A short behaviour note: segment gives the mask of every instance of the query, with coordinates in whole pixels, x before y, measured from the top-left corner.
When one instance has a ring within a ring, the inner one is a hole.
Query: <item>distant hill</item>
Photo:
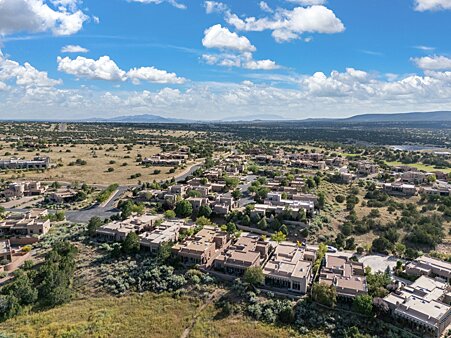
[[[414,112],[406,113],[384,114],[364,114],[353,116],[349,118],[339,119],[339,121],[350,122],[411,122],[418,122],[427,121],[431,122],[444,121],[448,122],[451,121],[451,111],[438,111],[434,112]]]
[[[106,122],[127,123],[181,123],[192,122],[187,120],[172,118],[166,118],[158,115],[146,114],[140,115],[121,116],[109,118],[92,118],[87,120],[87,122]]]
[[[236,122],[245,121],[249,122],[254,121],[281,121],[286,120],[286,118],[282,116],[273,114],[258,114],[254,115],[248,115],[236,117],[227,117],[220,120],[220,121],[225,122]]]
[[[128,123],[211,123],[242,122],[275,121],[317,122],[319,123],[324,122],[363,122],[367,123],[378,122],[421,122],[425,121],[432,122],[451,122],[451,111],[436,111],[434,112],[417,112],[384,114],[380,113],[376,114],[363,114],[357,115],[347,118],[311,118],[300,120],[290,120],[280,115],[272,114],[264,114],[246,115],[238,117],[227,117],[220,120],[200,121],[186,119],[168,118],[157,115],[148,114],[123,116],[108,118],[91,118],[83,122],[105,122]]]

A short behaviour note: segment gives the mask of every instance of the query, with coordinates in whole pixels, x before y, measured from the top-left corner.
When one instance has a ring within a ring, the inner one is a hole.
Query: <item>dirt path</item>
[[[224,290],[216,289],[211,295],[206,302],[199,307],[196,312],[190,324],[184,331],[180,337],[181,338],[188,338],[190,334],[191,331],[195,325],[201,312],[209,305],[220,298],[225,292]]]

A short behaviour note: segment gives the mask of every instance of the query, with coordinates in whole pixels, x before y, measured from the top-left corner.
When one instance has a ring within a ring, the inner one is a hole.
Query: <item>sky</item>
[[[181,0],[0,0],[0,119],[78,119],[148,114],[187,119],[207,120],[268,114],[293,119],[329,117],[344,117],[366,113],[386,113],[418,111],[451,110],[451,0],[229,0],[225,1]]]

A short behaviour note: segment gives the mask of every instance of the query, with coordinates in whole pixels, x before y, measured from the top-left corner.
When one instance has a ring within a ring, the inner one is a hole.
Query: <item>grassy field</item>
[[[190,338],[202,338],[206,337],[211,338],[229,337],[238,338],[245,338],[249,337],[258,338],[293,338],[297,337],[310,338],[322,338],[327,336],[319,332],[316,332],[302,335],[291,329],[284,327],[279,327],[245,319],[239,317],[233,316],[221,319],[217,319],[218,311],[214,306],[210,305],[204,310],[191,331]]]
[[[26,337],[142,337],[152,333],[152,337],[177,337],[181,335],[185,327],[188,326],[197,304],[194,299],[175,299],[168,296],[156,296],[149,293],[142,296],[136,295],[119,299],[111,297],[99,298],[92,298],[88,300],[75,301],[67,305],[43,312],[19,316],[0,325],[0,329],[3,333]]]
[[[140,165],[135,161],[139,153],[144,157],[149,157],[161,151],[159,147],[152,146],[138,145],[134,146],[131,150],[126,149],[124,145],[119,145],[116,147],[112,145],[103,145],[100,150],[98,145],[88,144],[78,144],[73,147],[65,146],[52,146],[49,153],[45,153],[22,151],[17,152],[16,150],[11,148],[9,144],[3,142],[0,158],[7,158],[12,156],[22,157],[30,159],[38,155],[49,156],[54,164],[59,164],[63,165],[43,172],[27,171],[10,171],[0,173],[0,178],[11,180],[15,179],[19,176],[24,179],[30,179],[46,181],[85,182],[89,184],[102,184],[107,185],[113,183],[117,183],[125,185],[130,184],[136,184],[138,180],[147,181],[169,179],[185,171],[181,167],[174,173],[169,173],[170,167],[151,167],[147,168]],[[85,160],[87,165],[77,165],[69,166],[70,162],[74,162],[78,159]],[[141,174],[140,177],[133,179],[129,178],[135,174]],[[153,174],[155,169],[161,170],[161,174]],[[108,172],[108,168],[113,168],[113,172]],[[8,153],[12,155],[5,155]]]
[[[438,169],[432,166],[425,165],[421,163],[408,164],[404,164],[400,162],[396,161],[392,161],[394,162],[385,162],[387,165],[392,166],[400,166],[404,165],[409,166],[415,168],[419,169],[417,170],[422,170],[427,172],[440,171],[446,173],[451,173],[451,168],[442,169]]]
[[[185,328],[189,327],[200,301],[186,297],[175,299],[167,295],[156,295],[147,293],[142,295],[134,295],[121,298],[107,297],[78,300],[66,305],[50,310],[28,315],[24,314],[0,324],[0,332],[8,336],[31,337],[149,337],[155,338],[180,337]],[[216,311],[212,305],[204,309],[188,337],[196,338],[207,337],[261,338],[280,337],[301,337],[292,330],[285,328],[280,328],[236,317],[229,317],[225,319],[214,319]],[[319,334],[313,334],[302,337],[316,337],[321,338],[326,336]]]

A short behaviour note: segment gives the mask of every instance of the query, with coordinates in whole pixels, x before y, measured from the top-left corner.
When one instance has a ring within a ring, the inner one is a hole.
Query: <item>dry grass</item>
[[[24,314],[0,324],[0,333],[23,337],[150,337],[157,338],[180,337],[185,328],[189,326],[199,304],[198,300],[187,297],[176,299],[166,295],[157,295],[149,293],[141,295],[133,295],[120,298],[108,297],[94,298],[74,301],[66,305],[50,310],[28,315]],[[235,316],[215,320],[218,311],[212,304],[203,310],[190,333],[189,338],[219,337],[244,338],[250,337],[259,338],[315,337],[320,338],[327,336],[319,332],[303,335],[298,334],[295,330],[289,328],[270,325]]]
[[[24,151],[17,152],[7,144],[2,143],[3,148],[0,158],[6,158],[5,153],[9,152],[15,156],[22,157],[29,159],[37,155],[49,156],[54,164],[62,164],[63,166],[51,169],[42,173],[33,171],[19,171],[16,173],[12,171],[4,172],[0,173],[0,178],[11,180],[19,178],[47,181],[81,182],[85,182],[89,184],[98,184],[107,185],[113,183],[117,183],[125,185],[132,184],[136,184],[138,180],[147,181],[169,179],[185,171],[182,167],[174,173],[169,173],[170,167],[151,167],[147,168],[140,165],[136,162],[137,155],[140,154],[145,158],[160,152],[160,147],[135,145],[132,150],[128,151],[124,145],[119,145],[115,150],[106,151],[114,145],[103,145],[101,150],[98,145],[84,144],[78,144],[73,147],[65,146],[52,146],[49,153],[40,153]],[[69,166],[69,163],[77,161],[75,160],[80,159],[87,161],[87,164],[82,166],[77,165]],[[130,176],[138,173],[142,176],[131,180]],[[161,174],[153,175],[154,169],[161,170]],[[108,168],[113,168],[114,172],[107,172]],[[114,164],[109,162],[114,160]]]
[[[321,338],[327,336],[319,333],[314,333],[305,335],[301,335],[294,330],[286,327],[278,327],[247,319],[243,319],[242,317],[232,316],[220,319],[215,319],[219,311],[214,306],[209,305],[202,313],[192,330],[189,337],[192,338],[219,338],[223,337],[244,338],[250,337],[255,338],[287,338],[302,337],[306,338],[313,337]]]
[[[23,337],[138,337],[152,336],[154,338],[179,337],[188,325],[197,306],[197,301],[190,298],[175,299],[166,295],[157,296],[153,294],[147,293],[143,295],[136,295],[120,298],[106,297],[75,301],[69,304],[43,312],[19,316],[0,324],[0,330],[7,334]]]
[[[433,166],[426,165],[421,163],[404,164],[402,163],[397,161],[391,162],[386,161],[385,163],[388,165],[393,166],[401,166],[403,165],[413,167],[419,170],[422,170],[427,172],[440,171],[446,173],[451,173],[451,168],[438,169]]]

